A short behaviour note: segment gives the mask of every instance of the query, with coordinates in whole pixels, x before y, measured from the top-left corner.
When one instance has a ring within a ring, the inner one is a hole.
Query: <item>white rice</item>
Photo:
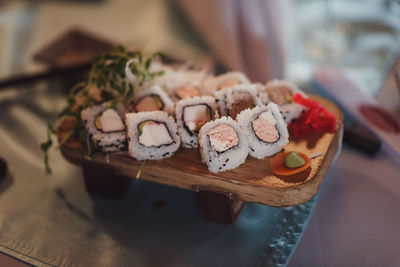
[[[124,131],[119,132],[105,133],[97,129],[95,123],[97,115],[105,110],[109,108],[109,103],[104,103],[98,106],[94,106],[84,109],[81,113],[81,118],[88,132],[89,137],[92,141],[97,149],[103,152],[113,152],[120,151],[126,148],[126,132]],[[123,122],[124,113],[124,109],[122,105],[118,105],[116,110]]]
[[[208,171],[216,173],[228,170],[233,169],[244,163],[246,159],[249,152],[249,148],[248,143],[244,134],[239,125],[236,121],[229,117],[223,117],[216,120],[206,123],[200,130],[198,138],[199,138],[200,150],[202,160],[208,167]],[[223,152],[218,152],[211,146],[209,137],[208,132],[221,124],[226,124],[230,126],[235,130],[237,134],[239,139],[239,144]]]
[[[290,103],[286,104],[279,106],[279,109],[282,115],[283,119],[286,124],[289,124],[296,119],[301,116],[307,108],[304,106],[300,105],[296,103]]]
[[[125,116],[125,120],[127,127],[128,144],[129,154],[133,157],[138,160],[144,160],[148,159],[153,160],[157,160],[166,158],[170,157],[179,149],[181,142],[180,136],[178,134],[177,129],[177,125],[172,117],[168,115],[168,113],[161,111],[152,111],[150,112],[128,113]],[[139,143],[139,124],[143,122],[150,120],[165,123],[170,135],[173,139],[173,143],[166,145],[162,145],[158,147],[152,146],[145,146]]]
[[[258,106],[252,109],[247,109],[241,112],[236,118],[240,126],[243,130],[247,138],[249,144],[250,150],[250,155],[256,158],[261,159],[265,157],[271,156],[281,151],[282,147],[289,142],[288,137],[288,132],[287,127],[283,120],[282,116],[279,111],[278,107],[275,103],[271,102],[266,106]],[[270,143],[265,142],[258,138],[253,129],[252,122],[257,119],[260,114],[267,111],[272,111],[273,116],[276,120],[276,124],[275,126],[279,133],[279,137],[277,141]]]
[[[215,115],[216,107],[215,98],[210,96],[202,96],[200,97],[196,97],[188,99],[184,99],[177,102],[175,110],[176,118],[178,126],[178,131],[182,139],[182,146],[189,148],[198,148],[198,134],[194,132],[189,132],[185,127],[183,116],[183,111],[186,106],[201,104],[205,104],[211,108],[211,121]]]

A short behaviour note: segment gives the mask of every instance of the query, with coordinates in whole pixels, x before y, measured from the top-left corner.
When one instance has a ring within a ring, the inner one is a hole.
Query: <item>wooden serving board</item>
[[[139,179],[147,180],[194,191],[210,191],[227,195],[233,199],[281,207],[301,204],[311,199],[318,191],[339,147],[343,130],[342,124],[339,124],[338,129],[335,133],[315,134],[303,139],[296,139],[290,138],[290,142],[285,146],[283,150],[300,151],[309,156],[320,152],[324,154],[313,159],[309,170],[301,174],[290,178],[275,176],[269,168],[269,158],[259,160],[249,156],[244,164],[235,169],[216,174],[209,172],[205,164],[201,164],[201,157],[198,149],[188,149],[180,148],[171,158],[158,161],[147,161]],[[92,162],[82,157],[78,149],[65,145],[61,148],[63,156],[72,163],[84,166],[86,164],[96,165],[113,170],[117,175],[129,177],[135,179],[137,173],[143,163],[132,158],[127,153],[119,154],[111,154],[107,157],[102,155],[96,155]],[[339,108],[331,102],[318,96],[313,95],[309,97],[316,100],[337,116],[338,120],[342,121],[342,114]]]

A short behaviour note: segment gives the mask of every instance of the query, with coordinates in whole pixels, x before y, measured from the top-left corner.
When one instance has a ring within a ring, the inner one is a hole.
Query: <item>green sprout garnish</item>
[[[108,108],[114,108],[119,104],[128,106],[135,94],[135,89],[153,83],[155,77],[163,75],[164,71],[151,72],[150,67],[153,60],[162,54],[158,52],[146,55],[139,51],[127,51],[122,45],[114,48],[109,52],[95,58],[89,74],[88,79],[77,84],[70,90],[67,101],[67,107],[59,114],[59,118],[72,117],[76,119],[72,128],[62,139],[59,143],[58,148],[67,142],[71,138],[81,141],[86,147],[80,152],[86,159],[92,159],[95,152],[95,147],[88,136],[88,134],[80,115],[82,110],[90,106],[97,105],[108,101]],[[47,173],[51,173],[49,162],[48,152],[52,144],[51,135],[56,133],[55,129],[49,123],[48,128],[48,140],[40,145],[44,153],[45,168]],[[135,77],[134,81],[127,80],[125,71],[126,65],[130,59],[132,61],[128,67]]]

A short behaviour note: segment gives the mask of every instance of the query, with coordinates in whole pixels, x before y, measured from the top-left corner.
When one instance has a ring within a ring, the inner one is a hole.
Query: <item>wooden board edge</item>
[[[215,179],[215,174],[186,173],[188,178],[176,177],[176,170],[172,168],[167,168],[164,166],[153,166],[149,169],[144,168],[141,179],[164,184],[193,191],[206,190],[228,194],[235,198],[245,201],[279,207],[294,206],[304,203],[311,199],[318,191],[333,160],[338,150],[343,130],[343,125],[338,130],[332,143],[331,144],[323,163],[315,176],[310,180],[303,184],[289,188],[273,188],[266,186],[262,187],[257,185],[254,185],[240,181],[224,179]],[[89,160],[83,159],[78,151],[64,146],[61,150],[64,157],[73,164],[81,165],[90,164],[99,164],[99,166],[113,169],[117,175],[122,175],[128,177],[134,177],[137,173],[132,173],[132,169],[127,167],[117,168],[112,161],[106,165],[101,162],[94,162]],[[158,173],[163,173],[163,176],[159,177]],[[194,179],[198,183],[193,183]]]

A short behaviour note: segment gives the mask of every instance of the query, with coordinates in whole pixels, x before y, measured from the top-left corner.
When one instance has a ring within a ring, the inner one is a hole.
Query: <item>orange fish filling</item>
[[[293,95],[290,89],[286,87],[274,87],[272,88],[267,88],[266,90],[268,95],[270,99],[278,105],[282,105],[286,103],[290,103],[292,101]]]
[[[160,110],[163,108],[163,104],[159,96],[157,95],[150,95],[142,98],[135,106],[135,110],[136,112],[151,111],[155,111]]]
[[[197,88],[193,85],[185,85],[175,91],[175,94],[181,99],[193,98],[194,97],[200,96],[200,94]]]
[[[275,126],[262,117],[258,117],[257,119],[252,122],[253,129],[258,138],[265,142],[271,143],[276,142],[279,138],[279,133]]]
[[[230,126],[226,124],[220,124],[208,132],[207,134],[209,137],[211,145],[215,150],[219,152],[223,152],[239,144],[239,139],[235,130]]]
[[[220,85],[219,83],[218,90],[222,90],[226,88],[231,87],[235,85],[239,84],[239,80],[235,79],[230,79],[226,81],[221,83]]]

